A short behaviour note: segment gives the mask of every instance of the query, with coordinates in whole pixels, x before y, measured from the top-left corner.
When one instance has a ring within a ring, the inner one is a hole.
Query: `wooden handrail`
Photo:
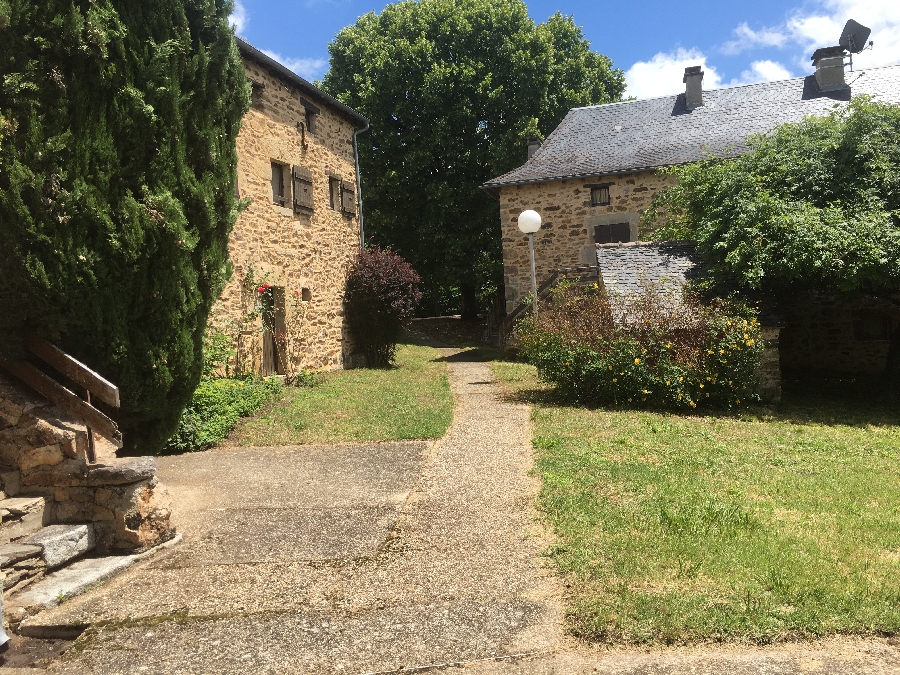
[[[111,441],[118,447],[122,447],[122,435],[114,421],[30,363],[23,361],[0,360],[0,365],[56,405],[83,421],[88,427],[96,430]]]
[[[33,389],[64,410],[83,422],[87,428],[88,443],[87,456],[89,462],[96,462],[96,457],[93,430],[97,431],[107,438],[119,449],[123,446],[122,435],[115,422],[91,404],[92,393],[112,407],[120,407],[119,388],[49,342],[36,336],[31,336],[27,347],[30,352],[77,384],[85,388],[85,400],[29,362],[0,359],[0,366],[17,377]]]
[[[46,340],[33,336],[28,346],[29,350],[58,371],[86,389],[109,405],[118,408],[120,404],[119,388],[93,371]]]

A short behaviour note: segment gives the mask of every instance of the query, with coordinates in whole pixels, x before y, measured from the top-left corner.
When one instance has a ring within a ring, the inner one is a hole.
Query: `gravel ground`
[[[563,636],[562,583],[547,571],[541,554],[550,542],[532,507],[539,483],[532,474],[530,409],[498,398],[489,364],[465,362],[452,350],[444,350],[456,399],[455,422],[439,442],[282,448],[226,448],[161,461],[161,477],[170,487],[185,544],[133,568],[105,586],[40,615],[47,626],[81,623],[91,626],[68,653],[50,667],[53,673],[371,673],[436,671],[451,667],[482,674],[548,675],[552,673],[750,675],[900,673],[900,652],[894,639],[836,639],[758,648],[714,645],[682,649],[593,649]]]

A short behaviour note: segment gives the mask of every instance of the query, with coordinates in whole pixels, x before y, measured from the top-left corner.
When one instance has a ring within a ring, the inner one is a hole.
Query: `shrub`
[[[377,246],[363,250],[352,264],[348,276],[345,297],[348,323],[357,345],[364,354],[370,366],[386,366],[393,360],[402,329],[410,320],[422,294],[419,289],[420,277],[408,262],[390,249],[383,250]]]
[[[268,402],[278,397],[284,388],[278,377],[264,379],[253,375],[242,378],[223,378],[203,379],[195,391],[192,400],[182,414],[177,431],[166,444],[164,452],[173,453],[203,450],[223,441],[241,418],[252,415]]]
[[[746,306],[719,301],[706,305],[695,297],[667,291],[659,286],[646,285],[642,292],[631,297],[609,296],[595,287],[587,291],[564,285],[555,290],[552,302],[542,307],[538,318],[529,317],[518,324],[523,356],[538,368],[541,379],[554,385],[562,397],[582,403],[677,409],[689,409],[705,405],[738,406],[755,399],[756,373],[763,350],[758,323]]]
[[[153,453],[170,437],[201,376],[204,327],[211,307],[229,275],[228,236],[237,216],[235,139],[249,102],[248,84],[227,18],[233,3],[220,0],[160,0],[154,3],[117,0],[3,0],[0,4],[0,356],[14,358],[23,354],[23,342],[31,332],[51,340],[120,386],[122,407],[114,413],[130,452]]]

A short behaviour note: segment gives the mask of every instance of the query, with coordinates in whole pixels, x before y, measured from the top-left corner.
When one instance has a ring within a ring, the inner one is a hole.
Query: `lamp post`
[[[528,209],[522,212],[518,218],[518,226],[521,232],[529,235],[529,242],[531,269],[532,288],[534,299],[534,313],[537,317],[538,307],[538,296],[536,278],[534,247],[534,233],[540,229],[542,221],[541,217],[536,211]]]

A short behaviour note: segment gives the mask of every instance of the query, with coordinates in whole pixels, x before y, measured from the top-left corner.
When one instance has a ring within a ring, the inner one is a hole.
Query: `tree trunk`
[[[892,331],[886,366],[886,380],[891,398],[896,399],[900,398],[900,329],[896,329]]]
[[[478,305],[475,285],[463,283],[461,287],[462,304],[461,311],[461,318],[463,321],[474,322],[478,320]]]

